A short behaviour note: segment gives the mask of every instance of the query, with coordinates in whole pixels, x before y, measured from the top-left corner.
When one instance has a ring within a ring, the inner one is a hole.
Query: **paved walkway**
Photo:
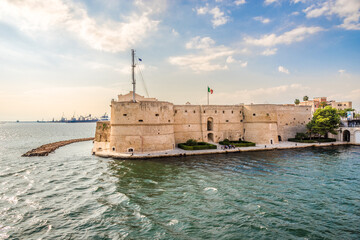
[[[190,156],[194,155],[215,154],[236,152],[259,151],[263,151],[281,149],[291,149],[298,148],[315,147],[319,147],[339,145],[352,145],[351,143],[345,142],[318,143],[302,143],[286,142],[286,141],[278,144],[266,145],[262,145],[260,144],[254,147],[241,147],[239,148],[222,150],[221,145],[214,143],[213,144],[217,145],[218,149],[198,150],[193,151],[185,150],[176,147],[174,150],[163,151],[142,153],[135,153],[131,154],[125,153],[117,153],[109,151],[96,152],[97,156],[105,157],[109,157],[123,159],[141,159],[152,158],[167,157]]]

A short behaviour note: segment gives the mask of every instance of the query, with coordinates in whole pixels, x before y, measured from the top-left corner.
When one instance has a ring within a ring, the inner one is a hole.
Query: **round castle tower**
[[[129,153],[134,152],[138,153],[145,152],[170,150],[175,148],[174,131],[173,125],[174,119],[173,104],[168,102],[159,101],[154,98],[145,98],[136,94],[136,102],[132,102],[133,91],[127,94],[118,96],[118,101],[111,101],[111,119],[110,123],[111,127],[110,142],[110,151],[120,153]]]

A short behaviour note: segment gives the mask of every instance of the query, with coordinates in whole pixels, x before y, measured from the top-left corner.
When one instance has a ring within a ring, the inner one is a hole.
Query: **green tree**
[[[347,116],[347,112],[350,111],[354,111],[354,109],[350,108],[346,108],[348,109],[340,110],[342,109],[337,110],[339,115],[342,117],[346,117]]]
[[[327,103],[325,102],[321,102],[320,105],[320,107],[325,108],[327,105]]]
[[[312,139],[312,135],[316,132],[314,132],[315,122],[313,118],[306,126],[307,130],[307,133],[310,139]]]
[[[304,96],[303,99],[303,101],[308,101],[309,99],[309,97],[308,96]]]
[[[298,133],[300,132],[296,133],[295,139],[303,140],[303,139],[307,138],[307,134],[305,133]]]
[[[301,102],[300,101],[299,99],[295,99],[294,103],[297,105]]]
[[[307,125],[308,132],[311,139],[311,134],[317,134],[319,137],[324,136],[328,133],[337,134],[336,129],[339,128],[340,122],[340,117],[336,109],[333,108],[329,106],[326,107],[322,109],[317,109],[313,116],[313,118]]]

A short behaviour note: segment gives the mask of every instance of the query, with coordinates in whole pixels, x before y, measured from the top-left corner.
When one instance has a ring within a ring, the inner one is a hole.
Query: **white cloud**
[[[198,50],[198,54],[191,54],[182,56],[178,56],[170,57],[169,61],[171,64],[186,68],[189,68],[196,72],[211,71],[220,70],[224,70],[228,69],[228,66],[223,64],[229,56],[231,56],[235,51],[229,48],[222,45],[218,46],[215,46],[215,41],[208,37],[201,38],[198,36],[192,39],[185,45],[187,49]]]
[[[206,37],[202,38],[198,36],[193,38],[188,42],[187,41],[186,45],[185,45],[187,49],[206,49],[212,47],[215,43],[215,41],[209,37]]]
[[[300,13],[296,11],[294,13],[293,11],[290,15],[294,16],[298,16]]]
[[[279,72],[287,74],[290,74],[289,70],[282,66],[279,66],[278,69]]]
[[[277,3],[279,1],[277,0],[265,0],[264,3],[265,5],[269,5],[273,3]]]
[[[293,0],[290,2],[296,3],[294,4],[301,2],[301,3],[305,3],[309,0]]]
[[[276,54],[278,49],[276,48],[270,48],[265,50],[261,53],[261,54],[265,56],[269,56],[274,55]]]
[[[274,34],[265,35],[258,39],[253,38],[249,37],[244,38],[245,42],[245,43],[253,45],[262,46],[269,46],[267,47],[274,46],[280,44],[290,44],[294,42],[299,42],[303,40],[307,37],[320,31],[323,31],[324,29],[320,27],[305,27],[301,26],[299,27],[294,29],[290,31],[286,32],[281,35],[277,36],[278,35]]]
[[[246,0],[236,0],[235,2],[234,0],[234,4],[237,6],[241,5],[246,3]]]
[[[171,31],[174,36],[178,36],[179,34],[175,29],[171,29],[173,30]]]
[[[245,62],[241,62],[240,65],[240,66],[244,68],[247,67],[248,63],[246,60]]]
[[[143,40],[148,34],[157,28],[158,22],[150,18],[152,10],[146,7],[146,11],[139,14],[133,13],[127,17],[124,22],[120,22],[109,20],[98,20],[89,16],[85,8],[78,4],[71,1],[57,0],[49,0],[47,1],[37,0],[17,1],[3,0],[0,3],[0,21],[13,25],[25,33],[37,37],[42,37],[44,32],[48,34],[57,31],[65,31],[72,34],[92,48],[103,51],[112,52],[124,51]],[[138,4],[143,1],[137,1]]]
[[[247,61],[243,61],[234,59],[232,56],[228,56],[226,60],[226,63],[230,63],[228,64],[235,63],[239,63],[241,67],[245,68],[246,66],[247,68],[248,63]]]
[[[264,18],[260,16],[252,18],[257,21],[259,21],[265,24],[269,23],[270,21],[270,19],[268,18]]]
[[[343,74],[347,71],[343,69],[341,69],[337,71],[341,74]]]
[[[233,63],[237,61],[231,56],[229,56],[228,58],[227,56],[226,63]]]
[[[208,13],[209,9],[207,4],[206,6],[197,8],[196,11],[198,15],[206,15],[204,14]]]
[[[360,0],[327,0],[325,1],[320,1],[312,5],[304,10],[308,18],[314,18],[322,16],[330,16],[335,15],[342,19],[343,23],[338,26],[348,30],[360,30]]]
[[[219,7],[215,7],[211,9],[210,9],[207,4],[206,6],[195,9],[198,15],[203,15],[208,14],[212,15],[212,19],[211,21],[214,28],[219,27],[217,26],[223,25],[227,23],[229,19],[229,17],[225,15],[225,13],[221,11]]]

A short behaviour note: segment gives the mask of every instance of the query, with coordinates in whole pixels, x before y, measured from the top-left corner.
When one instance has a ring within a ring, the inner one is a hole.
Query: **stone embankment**
[[[22,155],[22,157],[43,156],[47,156],[50,153],[54,151],[58,148],[69,144],[77,142],[90,141],[94,140],[94,138],[81,138],[79,139],[74,139],[56,142],[43,145],[35,149],[33,149],[29,151]]]
[[[259,144],[254,147],[243,147],[232,149],[222,150],[220,144],[213,143],[218,146],[218,149],[212,149],[191,151],[187,151],[182,149],[176,148],[173,150],[155,152],[141,153],[118,153],[107,150],[108,151],[97,152],[96,155],[102,157],[108,157],[120,159],[147,159],[151,158],[172,157],[194,156],[196,155],[219,154],[241,152],[263,151],[280,150],[293,149],[297,149],[313,147],[326,147],[346,145],[360,145],[346,142],[317,143],[301,143],[289,142],[285,141],[278,144],[267,145],[263,145]]]

